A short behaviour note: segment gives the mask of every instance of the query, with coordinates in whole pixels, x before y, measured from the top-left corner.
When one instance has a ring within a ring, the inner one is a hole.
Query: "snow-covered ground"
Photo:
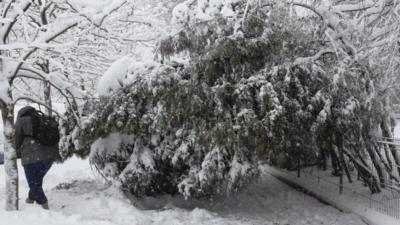
[[[74,158],[63,164],[55,164],[45,178],[44,188],[49,200],[51,211],[42,210],[38,205],[28,205],[23,202],[28,190],[22,167],[19,164],[20,178],[20,211],[14,212],[4,212],[4,199],[5,191],[4,182],[0,182],[0,218],[1,224],[25,225],[39,224],[54,225],[94,224],[107,225],[115,224],[144,225],[151,224],[155,225],[159,224],[180,225],[192,224],[196,225],[205,224],[223,225],[248,224],[282,225],[286,224],[333,225],[354,225],[365,224],[357,216],[341,212],[289,187],[267,174],[263,174],[262,179],[238,195],[227,198],[218,198],[206,201],[186,201],[182,199],[169,197],[151,198],[134,202],[135,206],[113,187],[107,186],[97,174],[93,173],[87,161]],[[0,180],[4,180],[4,168],[0,165]]]

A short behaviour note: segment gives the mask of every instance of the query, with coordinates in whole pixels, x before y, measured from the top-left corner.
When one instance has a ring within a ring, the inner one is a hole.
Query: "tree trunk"
[[[350,172],[344,156],[343,149],[344,148],[343,143],[344,142],[342,134],[338,133],[336,133],[336,137],[338,148],[338,152],[340,159],[341,165],[342,163],[341,169],[342,167],[342,174],[344,170],[348,179],[349,183],[352,183],[352,180]]]
[[[373,143],[369,140],[366,141],[366,145],[365,147],[369,155],[374,167],[376,170],[380,181],[381,187],[384,187],[386,182],[383,166],[382,165],[378,159],[378,158],[375,151],[374,152],[374,147]]]
[[[14,105],[9,104],[6,106],[1,108],[4,130],[5,144],[4,142],[5,164],[4,166],[5,170],[6,194],[6,203],[5,207],[7,211],[17,210],[19,209],[18,200],[18,176],[17,157],[16,150],[14,146],[14,135],[15,131],[14,126]]]
[[[46,106],[46,111],[49,116],[51,116],[53,112],[52,111],[51,89],[51,85],[50,82],[46,81],[44,81],[44,98]],[[50,69],[49,60],[44,60],[43,62],[39,63],[38,64],[38,65],[44,73],[48,74],[50,73]],[[45,25],[47,24],[47,20],[44,13],[44,15],[42,15],[42,21],[43,25]]]
[[[338,148],[335,146],[330,150],[331,154],[331,160],[333,169],[332,174],[334,176],[340,176],[341,172],[341,166],[339,160],[339,159],[336,153],[335,148]]]
[[[320,168],[325,171],[326,171],[328,167],[327,164],[327,150],[325,148],[321,148],[320,151],[318,166]]]
[[[49,107],[45,108],[47,109],[47,115],[51,116],[53,112],[52,113],[52,108],[51,91],[51,86],[49,82],[45,81],[44,86],[45,86],[44,89],[44,94],[45,104]]]
[[[391,172],[393,172],[393,165],[394,165],[391,159],[390,145],[386,144],[382,144],[382,150],[384,151],[387,163],[387,165],[390,169]]]
[[[375,145],[375,149],[378,156],[380,160],[384,166],[390,179],[395,180],[397,182],[399,182],[399,178],[394,175],[393,173],[393,169],[390,163],[390,161],[389,159],[383,157],[382,153],[380,152],[381,148],[379,148],[379,145]],[[383,148],[385,147],[384,145]],[[389,162],[387,162],[388,160]]]
[[[382,120],[381,127],[382,133],[384,137],[391,138],[393,138],[393,134],[390,128],[389,121],[388,123],[387,119],[383,121]],[[400,175],[400,159],[399,152],[397,151],[395,146],[391,145],[389,145],[390,150],[393,158],[395,162],[396,167],[397,165],[398,172]]]
[[[340,156],[343,166],[345,172],[349,183],[352,183],[353,182],[352,179],[348,165],[344,157],[344,155],[342,151],[341,150]]]
[[[344,154],[352,161],[358,172],[363,181],[368,185],[372,193],[379,193],[381,190],[381,186],[380,188],[379,183],[378,179],[367,166],[364,165],[364,162],[361,161],[361,162],[357,160],[354,156],[344,149],[343,150]],[[360,158],[361,160],[363,159],[361,158]]]

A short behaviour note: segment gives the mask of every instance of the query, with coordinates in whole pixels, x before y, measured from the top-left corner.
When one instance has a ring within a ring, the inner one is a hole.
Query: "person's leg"
[[[33,204],[35,200],[34,201],[34,196],[32,191],[30,187],[30,189],[28,193],[28,198],[26,199],[26,203],[31,204]],[[29,185],[29,182],[28,183]]]
[[[28,198],[26,202],[28,203],[32,203],[37,200],[36,199],[37,194],[39,187],[39,182],[38,182],[40,175],[40,168],[38,164],[36,163],[32,164],[24,165],[24,169],[29,188]]]
[[[43,177],[45,176],[51,167],[53,163],[53,161],[49,160],[44,160],[46,161],[42,161],[43,164],[43,168],[42,173]]]
[[[43,179],[46,174],[51,167],[52,165],[52,161],[51,161],[45,160],[47,161],[40,161],[39,164],[38,178],[37,182],[38,186],[36,199],[35,199],[37,203],[43,206],[43,204],[47,204],[47,198],[45,195],[42,187],[43,183]],[[47,207],[48,209],[48,206]]]

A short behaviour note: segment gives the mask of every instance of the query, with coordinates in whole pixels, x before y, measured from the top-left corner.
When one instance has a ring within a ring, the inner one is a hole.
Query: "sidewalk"
[[[329,172],[321,171],[314,171],[302,172],[300,178],[297,177],[297,172],[290,172],[272,167],[267,165],[262,165],[268,174],[269,173],[282,181],[291,185],[300,187],[313,196],[337,208],[346,212],[350,212],[358,215],[366,222],[370,225],[400,225],[400,194],[391,192],[386,190],[379,194],[374,195],[370,195],[367,187],[363,187],[361,182],[356,181],[352,183],[344,182],[343,194],[339,194],[338,178],[336,177],[330,176]]]

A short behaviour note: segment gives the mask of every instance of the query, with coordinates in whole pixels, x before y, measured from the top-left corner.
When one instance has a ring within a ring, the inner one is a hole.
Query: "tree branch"
[[[57,85],[50,81],[47,76],[49,75],[47,74],[46,74],[41,71],[36,70],[32,68],[21,68],[21,70],[24,70],[32,73],[36,75],[42,79],[38,79],[36,78],[28,75],[22,74],[18,74],[17,77],[19,76],[29,78],[46,81],[47,82],[59,92],[66,100],[69,106],[72,108],[74,107],[73,104],[77,105],[75,98],[69,90],[64,90],[68,93],[64,93],[62,89]],[[73,113],[78,125],[80,128],[80,119],[78,115],[74,112]],[[73,103],[71,103],[68,95],[67,94],[72,95],[71,96]]]
[[[107,15],[102,15],[102,16],[101,20],[97,23],[93,21],[90,17],[80,12],[67,0],[66,3],[70,8],[78,14],[80,15],[89,21],[97,27],[101,27],[102,24],[107,16],[111,15],[114,12],[118,10],[124,5],[128,2],[127,1],[123,1],[119,6],[115,7],[107,13],[109,14]]]
[[[321,50],[314,55],[309,57],[301,57],[296,59],[293,64],[296,65],[297,65],[318,60],[320,58],[324,55],[327,54],[335,54],[335,51],[328,49],[323,49],[325,50]]]
[[[12,19],[13,21],[4,27],[3,35],[1,38],[2,42],[5,43],[6,43],[7,38],[12,29],[12,28],[17,21],[19,14],[16,14]],[[26,12],[28,10],[32,3],[30,2],[28,3],[24,3],[27,4],[23,7],[23,12]],[[14,0],[10,2],[8,6],[11,7],[11,4],[15,2],[15,0]],[[6,15],[9,9],[10,8],[6,8],[5,15]]]
[[[13,81],[18,73],[20,69],[24,63],[24,61],[28,59],[32,54],[38,50],[38,49],[39,48],[35,47],[29,51],[22,57],[22,61],[18,63],[17,67],[15,69],[13,74],[9,79],[10,86],[12,86]],[[73,23],[68,25],[64,28],[52,35],[43,42],[48,43],[52,41],[61,35],[65,33],[69,30],[78,25],[77,21]]]
[[[14,104],[15,104],[20,101],[24,100],[30,102],[38,104],[46,108],[51,110],[56,114],[57,114],[58,117],[63,120],[66,121],[61,115],[61,114],[53,109],[52,109],[43,102],[36,99],[32,98],[28,96],[19,96],[14,100]]]

